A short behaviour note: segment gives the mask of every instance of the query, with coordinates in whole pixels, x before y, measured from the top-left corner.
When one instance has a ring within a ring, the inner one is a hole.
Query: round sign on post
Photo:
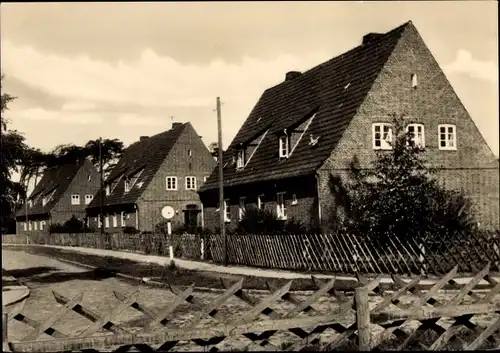
[[[169,220],[169,219],[173,218],[174,214],[175,214],[175,210],[170,206],[166,206],[162,209],[161,213],[164,218]]]

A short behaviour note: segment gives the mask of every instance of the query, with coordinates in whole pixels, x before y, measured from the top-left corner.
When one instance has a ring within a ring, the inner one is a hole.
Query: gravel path
[[[56,291],[68,298],[73,298],[85,290],[82,305],[102,315],[109,313],[121,302],[114,296],[113,290],[129,295],[139,290],[138,300],[154,312],[169,305],[175,297],[169,290],[154,288],[143,285],[131,283],[114,277],[98,276],[92,271],[65,263],[46,257],[18,251],[11,251],[2,249],[2,267],[16,273],[18,278],[24,277],[23,281],[31,289],[31,293],[22,312],[28,318],[43,322],[52,316],[61,306],[55,301],[51,291]],[[90,321],[71,311],[61,320],[52,326],[68,336],[75,336],[84,331],[89,325]],[[113,321],[131,332],[138,332],[150,321],[141,313],[129,307],[119,315]],[[233,320],[249,309],[249,305],[233,296],[219,310],[223,318]],[[197,312],[186,303],[179,307],[169,318],[169,327],[188,325]],[[34,330],[23,323],[13,320],[9,324],[9,341],[21,340]],[[322,314],[333,313],[338,307],[337,302],[329,297],[322,297],[313,306]],[[278,347],[285,342],[297,341],[297,337],[287,332],[280,332],[271,337],[270,342]],[[220,349],[242,347],[250,342],[245,340],[238,341],[226,339],[218,346]],[[195,297],[205,304],[211,303],[219,293],[196,292]],[[286,302],[281,301],[272,306],[278,313],[283,314],[294,306]],[[321,342],[330,342],[337,334],[332,330],[328,330],[319,337]],[[173,350],[201,350],[193,344],[179,343]],[[205,317],[198,325],[212,325],[217,320]],[[376,305],[382,298],[376,297],[371,299],[370,306]],[[448,320],[441,319],[439,323],[445,327],[452,323]],[[266,295],[251,294],[258,301]],[[403,297],[403,302],[416,299]],[[348,326],[353,322],[339,321]],[[255,319],[265,319],[266,317],[262,315]],[[44,333],[40,338],[49,338]],[[413,326],[416,322],[407,322]],[[306,299],[299,296],[300,301]],[[487,322],[494,318],[488,317]],[[160,329],[160,325],[154,329]]]

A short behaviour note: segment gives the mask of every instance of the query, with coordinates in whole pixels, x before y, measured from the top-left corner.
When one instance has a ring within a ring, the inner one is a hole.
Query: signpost
[[[164,207],[163,208],[161,212],[163,218],[167,219],[167,231],[169,243],[169,255],[171,260],[175,259],[174,258],[173,249],[171,238],[171,220],[175,214],[175,212],[174,208],[168,205]]]

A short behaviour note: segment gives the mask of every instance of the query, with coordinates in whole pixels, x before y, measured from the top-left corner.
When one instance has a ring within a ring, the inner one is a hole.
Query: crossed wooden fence
[[[223,350],[279,350],[296,351],[306,349],[334,350],[349,347],[361,350],[371,350],[377,348],[440,350],[458,345],[458,349],[473,350],[484,348],[500,348],[500,335],[495,333],[500,329],[500,284],[489,275],[490,266],[488,265],[465,285],[459,285],[454,279],[458,270],[457,266],[439,280],[425,293],[419,289],[420,278],[406,282],[397,275],[392,276],[396,289],[385,294],[380,287],[381,277],[370,279],[358,274],[360,286],[356,288],[354,298],[335,289],[335,278],[325,281],[312,277],[319,288],[302,301],[296,293],[290,291],[292,281],[279,288],[269,288],[270,294],[260,300],[243,288],[243,278],[233,284],[222,280],[225,290],[207,304],[197,298],[194,284],[184,289],[166,285],[175,296],[174,300],[161,309],[154,309],[137,300],[139,291],[129,294],[114,292],[115,297],[121,302],[108,313],[100,314],[82,305],[83,292],[71,299],[53,291],[54,299],[62,306],[42,323],[22,315],[23,304],[4,316],[4,342],[8,342],[8,349],[14,352],[55,352],[111,350],[117,352],[137,351],[144,352],[182,350],[181,341],[187,341],[212,352]],[[62,332],[54,327],[71,310],[92,322],[75,337]],[[122,323],[117,323],[117,316],[130,307],[141,313],[148,322],[137,333]],[[9,341],[7,326],[12,319],[32,327],[32,331],[20,341]],[[187,302],[193,318],[182,326],[174,325],[175,313]],[[233,296],[248,304],[248,309],[228,315],[232,310],[224,307]],[[457,288],[452,298],[445,302],[438,299],[445,284]],[[494,319],[483,328],[470,320],[475,316],[479,317],[492,314]],[[473,291],[476,285],[484,279],[492,286],[483,296]],[[326,295],[330,304],[326,313],[312,307]],[[288,342],[277,343],[272,340],[285,332],[289,335]],[[445,317],[452,318],[452,324],[448,326],[438,322]],[[378,298],[378,303],[370,303],[369,292]],[[463,327],[472,333],[469,339],[462,334]],[[289,305],[285,310],[277,308],[283,301]],[[419,322],[416,327],[405,325],[413,320]],[[44,333],[52,337],[46,339],[39,339]],[[430,340],[428,332],[433,332],[434,336]],[[465,303],[466,298],[473,303]],[[260,315],[268,316],[265,320]]]

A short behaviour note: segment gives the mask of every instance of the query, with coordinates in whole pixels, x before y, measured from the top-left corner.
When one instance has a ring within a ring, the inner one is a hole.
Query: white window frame
[[[38,229],[38,225],[37,221],[34,221],[33,223],[33,227],[36,232]]]
[[[261,194],[257,196],[257,208],[260,210],[264,210],[265,208],[265,201],[264,203],[262,199],[263,199],[265,195],[263,194]]]
[[[391,145],[393,137],[392,134],[392,124],[388,123],[376,123],[372,124],[372,145],[374,150],[390,150],[392,149],[392,145]],[[376,134],[379,133],[380,135],[380,146],[376,146],[376,141],[379,139],[376,139]],[[385,132],[384,131],[386,127],[388,127],[387,136],[386,140],[383,137]]]
[[[129,192],[131,188],[131,185],[130,180],[126,179],[124,181],[124,192]]]
[[[114,228],[118,227],[118,222],[117,215],[115,214],[113,214],[112,219],[112,223]]]
[[[438,126],[438,144],[439,150],[456,150],[457,148],[457,132],[456,125],[452,124],[441,124],[439,125]],[[442,133],[441,130],[443,127],[445,130],[444,135],[445,133],[445,138],[444,140],[446,144],[446,146],[442,147],[441,142],[443,141],[441,138]],[[452,130],[452,138],[450,139],[448,138],[450,133],[449,131],[450,127]],[[448,143],[452,140],[452,145]]]
[[[236,168],[243,168],[245,165],[245,150],[243,149],[239,149],[237,152],[237,157]]]
[[[107,186],[106,184],[105,191],[105,195],[108,196],[111,194],[111,189],[109,183]]]
[[[194,176],[186,176],[185,179],[185,189],[188,190],[196,190],[196,177]],[[191,184],[188,188],[188,183]]]
[[[92,175],[89,174],[87,178],[88,181],[91,181],[92,179]]]
[[[95,195],[90,194],[86,194],[85,197],[85,205],[87,205],[91,203],[93,199],[93,196]]]
[[[71,194],[71,205],[78,205],[82,204],[80,202],[80,195],[78,194]]]
[[[285,192],[278,192],[277,195],[276,203],[277,213],[278,219],[282,220],[286,220],[287,218],[286,212],[285,197],[284,199]]]
[[[292,194],[292,200],[291,205],[297,205],[298,203],[297,197],[296,194]]]
[[[124,227],[126,226],[125,213],[123,210],[121,213],[121,226]]]
[[[32,221],[28,221],[28,230],[31,231],[32,231]]]
[[[48,200],[48,196],[44,196],[43,198],[42,196],[42,206],[45,206],[47,204],[49,199]]]
[[[240,221],[242,220],[246,209],[245,204],[246,197],[240,197],[239,200],[238,216],[238,220]]]
[[[229,203],[229,199],[225,200],[224,201],[224,218],[225,222],[230,222],[231,220],[231,212]]]
[[[109,228],[110,224],[109,220],[109,216],[105,216],[104,218],[105,228]]]
[[[411,140],[414,141],[416,146],[423,148],[425,147],[425,127],[423,124],[417,123],[412,123],[407,126],[406,131],[408,134],[411,127],[412,129],[413,127],[414,131],[413,136]],[[418,129],[421,128],[421,132],[419,134]],[[409,144],[408,142],[407,140],[407,144]]]
[[[28,222],[22,222],[22,224],[24,231],[27,231],[27,226],[28,228],[27,223]]]
[[[208,178],[208,176],[204,176],[203,179],[204,184]]]
[[[418,85],[418,81],[417,74],[413,73],[411,76],[411,84],[412,88],[416,88]]]
[[[101,216],[99,215],[96,217],[97,221],[98,228],[101,228],[102,223],[101,220]]]
[[[45,229],[46,221],[42,221],[44,220],[40,221],[40,230],[44,230]]]
[[[188,149],[188,156],[191,157],[192,157],[192,150],[190,149]]]
[[[177,177],[175,176],[167,176],[165,180],[166,180],[166,190],[177,190]],[[169,187],[169,182],[170,180],[171,187]]]
[[[33,200],[29,200],[28,203],[29,208],[32,208],[33,206]]]
[[[287,158],[289,155],[290,150],[289,147],[290,143],[289,139],[290,140],[288,135],[284,135],[279,137],[279,157],[282,158]]]

